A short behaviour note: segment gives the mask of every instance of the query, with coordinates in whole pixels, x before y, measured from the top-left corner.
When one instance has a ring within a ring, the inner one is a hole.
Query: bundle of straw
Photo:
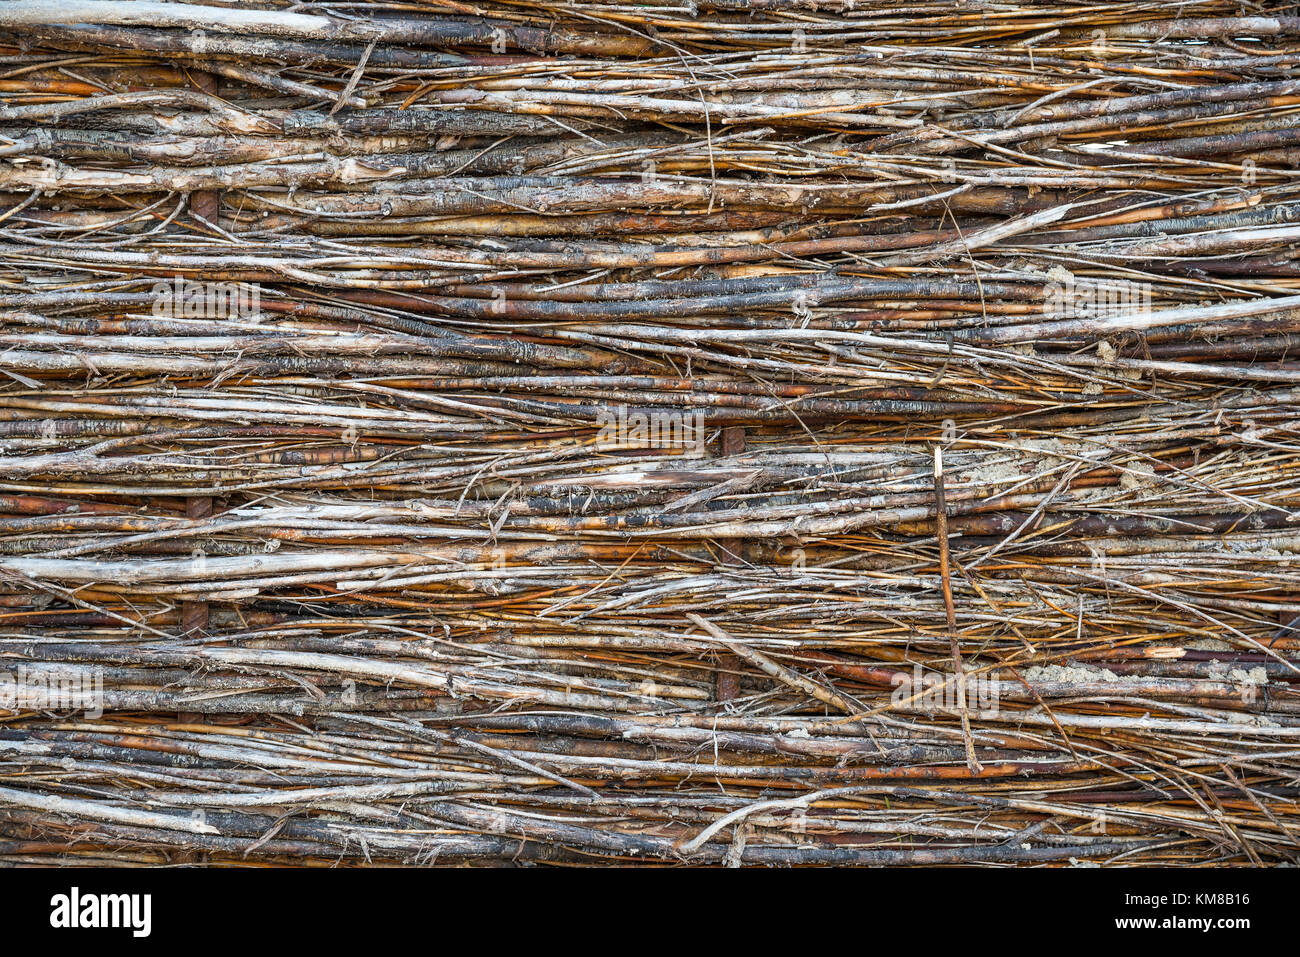
[[[743,0],[133,3],[0,1],[0,863],[160,863],[1269,864],[1300,859],[1300,361],[1300,22],[1288,2],[1234,3]]]

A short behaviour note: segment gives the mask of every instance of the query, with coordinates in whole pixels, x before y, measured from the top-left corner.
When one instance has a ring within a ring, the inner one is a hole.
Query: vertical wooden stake
[[[218,191],[213,190],[194,191],[190,196],[190,211],[194,216],[214,225],[218,223],[220,203]],[[193,86],[201,92],[215,95],[219,89],[216,75],[201,71],[190,71],[189,75]]]
[[[968,766],[972,774],[979,774],[982,770],[975,753],[967,705],[965,676],[957,632],[954,601],[952,593],[945,488],[941,449],[938,445],[934,447],[934,483],[936,503],[936,534],[939,546],[939,560],[942,592],[945,606],[947,628],[957,689],[957,698]]]

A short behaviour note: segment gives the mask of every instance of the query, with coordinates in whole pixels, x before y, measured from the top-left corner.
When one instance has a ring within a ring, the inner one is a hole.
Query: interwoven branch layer
[[[1300,850],[1300,244],[1300,24],[1289,2],[1026,2],[751,0],[194,4],[0,1],[0,699],[0,862],[101,863],[1280,864]]]

